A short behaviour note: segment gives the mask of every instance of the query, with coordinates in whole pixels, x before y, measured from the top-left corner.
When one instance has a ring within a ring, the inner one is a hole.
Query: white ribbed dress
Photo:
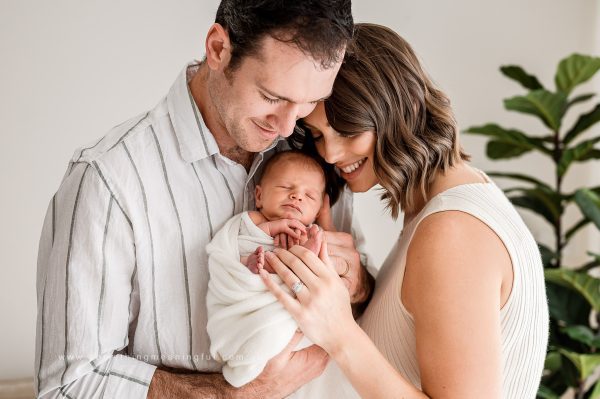
[[[414,319],[404,307],[401,300],[401,291],[408,248],[415,231],[421,221],[431,214],[444,211],[461,211],[476,217],[490,227],[501,239],[508,251],[512,261],[514,278],[512,290],[504,307],[500,310],[503,366],[502,397],[511,399],[522,398],[535,398],[542,373],[548,338],[549,319],[542,264],[538,246],[523,221],[502,191],[492,182],[456,186],[435,196],[411,222],[405,226],[398,240],[382,266],[376,280],[376,286],[372,300],[360,320],[360,325],[391,364],[406,378],[417,387],[421,386],[416,351]],[[327,397],[348,398],[357,396],[350,387],[335,364],[331,362],[324,374],[303,390],[298,397]]]

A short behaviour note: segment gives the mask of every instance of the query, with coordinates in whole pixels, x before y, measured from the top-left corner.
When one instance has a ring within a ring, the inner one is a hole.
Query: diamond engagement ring
[[[301,281],[297,281],[292,285],[291,290],[296,294],[298,294],[302,289],[304,285]]]

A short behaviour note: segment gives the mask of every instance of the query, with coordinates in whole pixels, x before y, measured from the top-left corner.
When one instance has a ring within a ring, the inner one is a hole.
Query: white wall
[[[0,331],[0,379],[31,376],[34,351],[36,301],[35,282],[37,242],[46,208],[63,175],[68,160],[75,148],[102,135],[112,126],[156,104],[187,60],[202,57],[204,36],[216,10],[218,0],[203,1],[151,2],[141,0],[90,2],[70,0],[1,0],[0,8],[0,133],[5,144],[0,147],[0,221],[0,312],[3,322]],[[501,99],[520,92],[520,87],[499,75],[498,66],[508,63],[518,63],[550,85],[557,60],[573,52],[600,53],[600,44],[594,40],[598,22],[598,3],[593,0],[508,0],[500,2],[468,0],[442,1],[354,0],[355,20],[381,23],[392,27],[411,42],[433,77],[452,97],[459,123],[464,127],[491,121],[537,131],[543,126],[530,118],[503,112]],[[394,223],[382,212],[375,192],[358,196],[357,211],[369,240],[369,249],[376,261],[381,262],[400,230],[400,223]],[[483,155],[483,139],[468,137],[463,140],[476,165],[484,169],[526,169],[548,178],[550,170],[538,157],[530,156],[503,166],[490,163]],[[600,178],[591,174],[592,168],[578,168],[573,179],[568,182],[571,187]],[[547,228],[534,217],[525,215],[537,238],[548,239]],[[579,250],[599,241],[590,233]]]

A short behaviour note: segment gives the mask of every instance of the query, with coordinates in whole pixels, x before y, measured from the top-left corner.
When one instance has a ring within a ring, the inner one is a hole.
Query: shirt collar
[[[191,94],[188,83],[191,78],[196,73],[199,66],[199,61],[192,61],[183,69],[173,84],[167,95],[167,103],[168,109],[178,142],[181,155],[183,159],[189,162],[194,162],[220,152],[214,137],[206,126],[194,100]]]
[[[198,70],[200,65],[199,61],[192,61],[186,65],[173,84],[167,95],[167,101],[168,109],[178,142],[182,158],[188,162],[194,162],[213,155],[219,153],[218,145],[214,137],[205,124],[201,114],[192,96],[188,83]],[[259,153],[262,154],[276,147],[283,138],[280,137],[267,148]]]

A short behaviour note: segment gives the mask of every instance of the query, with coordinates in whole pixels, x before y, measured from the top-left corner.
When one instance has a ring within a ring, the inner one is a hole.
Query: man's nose
[[[281,111],[278,116],[279,121],[278,122],[280,131],[279,132],[280,136],[284,137],[288,137],[293,133],[296,122],[299,117],[298,112],[299,108],[298,104],[288,103]]]

